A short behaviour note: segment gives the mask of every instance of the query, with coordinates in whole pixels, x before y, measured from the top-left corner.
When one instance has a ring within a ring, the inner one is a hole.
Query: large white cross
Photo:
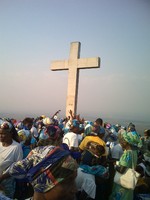
[[[59,61],[60,60],[52,61],[51,65],[51,69],[52,71],[65,70],[69,70],[68,81],[68,91],[67,95],[66,112],[66,116],[70,116],[69,111],[72,110],[74,114],[76,114],[77,106],[78,89],[79,79],[79,69],[100,68],[100,59],[99,57],[91,58],[80,58],[80,51],[81,43],[79,42],[72,42],[71,44],[69,60],[65,60]]]

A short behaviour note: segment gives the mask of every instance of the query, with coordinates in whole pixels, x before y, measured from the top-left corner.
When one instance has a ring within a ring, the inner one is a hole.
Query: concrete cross
[[[69,60],[65,60],[59,61],[60,60],[52,61],[51,65],[51,69],[52,71],[65,70],[69,70],[68,81],[68,89],[66,107],[66,116],[70,116],[69,111],[72,110],[72,111],[76,116],[77,104],[78,91],[79,77],[79,69],[100,68],[100,59],[99,57],[91,58],[80,58],[80,51],[81,43],[79,42],[72,42],[71,44]]]

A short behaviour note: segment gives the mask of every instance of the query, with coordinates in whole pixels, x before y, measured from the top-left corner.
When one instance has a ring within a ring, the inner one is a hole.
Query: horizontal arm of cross
[[[82,58],[78,59],[77,63],[79,63],[77,65],[79,66],[76,68],[82,69],[95,68],[99,68],[100,66],[100,58],[98,57],[94,57],[92,58]]]
[[[52,71],[63,70],[67,70],[72,67],[80,69],[96,68],[99,68],[100,66],[100,58],[98,57],[94,57],[92,58],[85,58],[73,59],[61,61],[57,60],[59,61],[53,61],[51,65],[51,69]]]
[[[68,61],[63,60],[65,61],[61,61],[57,60],[59,61],[52,61],[51,65],[51,69],[52,71],[63,70],[68,70]]]

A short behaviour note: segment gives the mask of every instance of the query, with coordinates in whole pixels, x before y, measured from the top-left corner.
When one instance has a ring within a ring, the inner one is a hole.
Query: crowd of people
[[[60,109],[52,117],[42,115],[35,118],[27,117],[20,121],[14,119],[0,118],[0,200],[10,200],[14,199],[19,200],[31,199],[36,200],[101,200],[105,199],[114,200],[146,200],[150,199],[150,129],[144,130],[142,135],[138,133],[135,125],[131,122],[125,127],[119,124],[112,124],[109,122],[104,122],[102,118],[97,118],[93,121],[86,120],[78,115],[74,115],[70,109],[69,117],[59,118]],[[125,188],[114,182],[114,178],[116,171],[122,174],[129,168],[133,167],[140,175],[137,184],[134,190]]]

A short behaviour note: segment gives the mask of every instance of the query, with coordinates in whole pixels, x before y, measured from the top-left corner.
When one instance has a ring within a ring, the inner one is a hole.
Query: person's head
[[[94,123],[94,125],[90,127],[90,131],[89,135],[94,136],[98,136],[99,138],[103,138],[103,137],[105,134],[105,130],[102,126],[96,125]]]
[[[23,130],[19,130],[18,133],[20,143],[27,145],[30,145],[31,139],[31,134],[29,130],[27,130],[21,129]]]
[[[99,118],[97,118],[94,123],[96,125],[103,126],[103,119]]]
[[[44,125],[46,126],[53,125],[53,121],[50,117],[46,117],[42,120]]]
[[[87,147],[87,149],[93,153],[94,155],[95,156],[99,158],[105,153],[105,149],[104,146],[101,145],[95,142],[88,142]]]
[[[80,124],[78,120],[77,119],[73,119],[72,122],[70,129],[70,131],[71,131],[75,133],[79,133],[79,131],[80,127],[79,129]]]
[[[4,119],[0,119],[0,140],[3,144],[3,142],[5,143],[9,142],[9,144],[12,140],[13,139],[18,142],[18,137],[17,132],[15,128],[11,122],[11,121]]]
[[[96,165],[100,165],[102,160],[101,159],[105,152],[105,148],[101,145],[95,142],[89,141],[87,144],[85,149],[82,154],[81,159],[81,164],[83,165],[87,165],[91,166]]]
[[[49,144],[52,145],[58,146],[59,145],[62,143],[63,132],[58,126],[52,125],[48,125],[50,126],[47,126],[44,132],[48,135],[48,137],[47,141],[49,141]]]
[[[24,127],[24,129],[29,130],[32,128],[33,122],[34,121],[33,118],[30,118],[29,117],[25,118],[22,122]]]
[[[136,131],[135,125],[131,122],[132,123],[129,123],[127,130],[128,132],[132,132]]]
[[[90,135],[90,134],[92,131],[92,127],[93,127],[91,123],[87,123],[86,125],[85,123],[84,132],[84,137]]]
[[[146,129],[144,132],[144,136],[146,137],[150,137],[150,129]]]
[[[38,130],[43,128],[45,126],[43,122],[41,121],[39,121],[39,123],[38,121],[36,125]]]
[[[119,142],[123,150],[128,149],[132,148],[131,147],[131,145],[125,140],[123,136],[119,138]]]
[[[6,142],[12,140],[12,130],[11,132],[12,128],[12,124],[6,121],[1,121],[0,128],[0,142],[3,142],[1,143],[5,142],[8,143]]]
[[[135,132],[126,132],[125,130],[120,134],[119,139],[119,141],[123,149],[126,149],[134,147],[141,147],[141,141],[139,135]]]
[[[16,129],[19,130],[23,129],[23,125],[22,121],[19,121],[16,125]]]

